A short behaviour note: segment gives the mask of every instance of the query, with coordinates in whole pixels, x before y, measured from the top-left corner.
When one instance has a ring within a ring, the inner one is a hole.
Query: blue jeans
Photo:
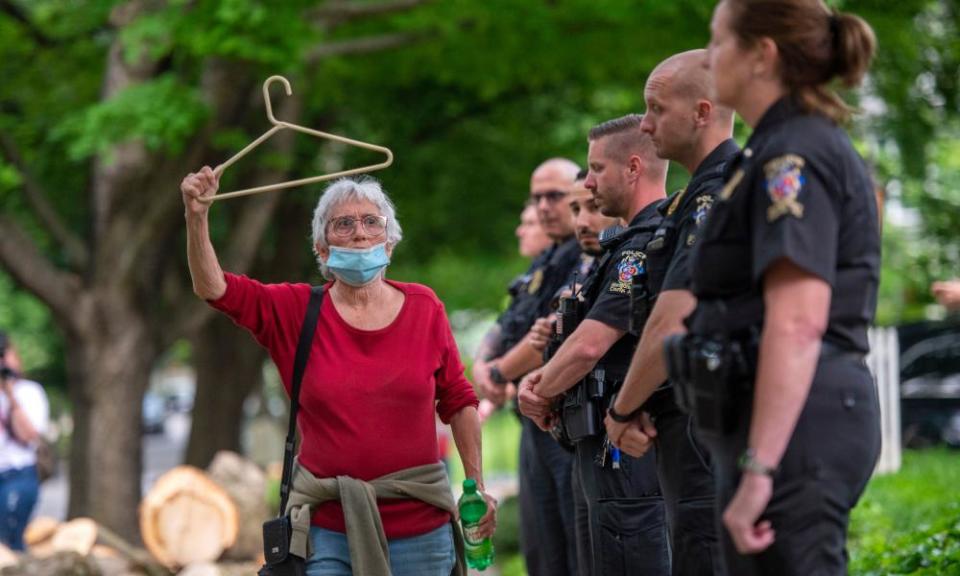
[[[447,523],[437,529],[422,535],[406,538],[388,539],[391,572],[393,576],[449,576],[455,563],[455,552],[451,525]],[[313,553],[306,563],[306,576],[352,576],[352,572],[348,542],[345,534],[316,527],[311,527],[310,536],[313,548]]]
[[[0,472],[0,542],[15,550],[20,551],[24,550],[23,534],[37,500],[39,491],[39,483],[35,465],[24,468]]]

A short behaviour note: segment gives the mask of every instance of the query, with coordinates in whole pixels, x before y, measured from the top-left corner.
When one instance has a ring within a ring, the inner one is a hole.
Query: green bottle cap
[[[468,478],[463,481],[463,488],[464,492],[469,494],[476,493],[477,487],[476,481],[472,478]]]

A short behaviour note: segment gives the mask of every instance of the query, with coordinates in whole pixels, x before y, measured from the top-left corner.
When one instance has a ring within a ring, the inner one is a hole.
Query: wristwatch
[[[765,465],[756,458],[756,451],[752,448],[747,448],[738,460],[738,468],[742,471],[750,472],[761,475],[772,477],[777,473],[779,467],[773,466],[773,467]]]
[[[608,409],[608,414],[613,421],[620,423],[630,423],[635,419],[641,409],[639,408],[625,415],[620,414],[614,410],[614,406],[615,402],[611,402]]]
[[[492,364],[490,367],[488,372],[490,380],[496,384],[503,385],[508,383],[508,380],[504,377],[499,368],[497,364]]]

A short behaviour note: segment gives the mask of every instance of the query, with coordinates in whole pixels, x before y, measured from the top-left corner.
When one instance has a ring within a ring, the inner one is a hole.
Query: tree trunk
[[[150,372],[157,356],[156,346],[148,331],[144,312],[107,294],[95,294],[98,321],[92,323],[88,334],[68,337],[72,395],[74,402],[74,429],[71,458],[70,516],[89,516],[114,531],[137,541],[138,527],[136,510],[141,496],[142,463],[141,459],[142,397],[148,385]]]
[[[265,354],[248,332],[236,326],[226,317],[219,315],[209,321],[193,340],[194,360],[197,376],[197,389],[193,412],[191,430],[184,463],[205,469],[219,450],[240,451],[240,434],[243,417],[243,404],[251,392],[258,389],[262,381],[262,370]]]

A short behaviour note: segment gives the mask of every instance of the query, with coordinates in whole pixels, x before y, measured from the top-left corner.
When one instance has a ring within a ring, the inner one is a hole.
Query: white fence
[[[899,375],[899,344],[896,328],[870,328],[869,335],[871,351],[867,358],[867,362],[876,382],[881,412],[882,449],[876,470],[878,474],[896,472],[901,466],[900,380]]]

